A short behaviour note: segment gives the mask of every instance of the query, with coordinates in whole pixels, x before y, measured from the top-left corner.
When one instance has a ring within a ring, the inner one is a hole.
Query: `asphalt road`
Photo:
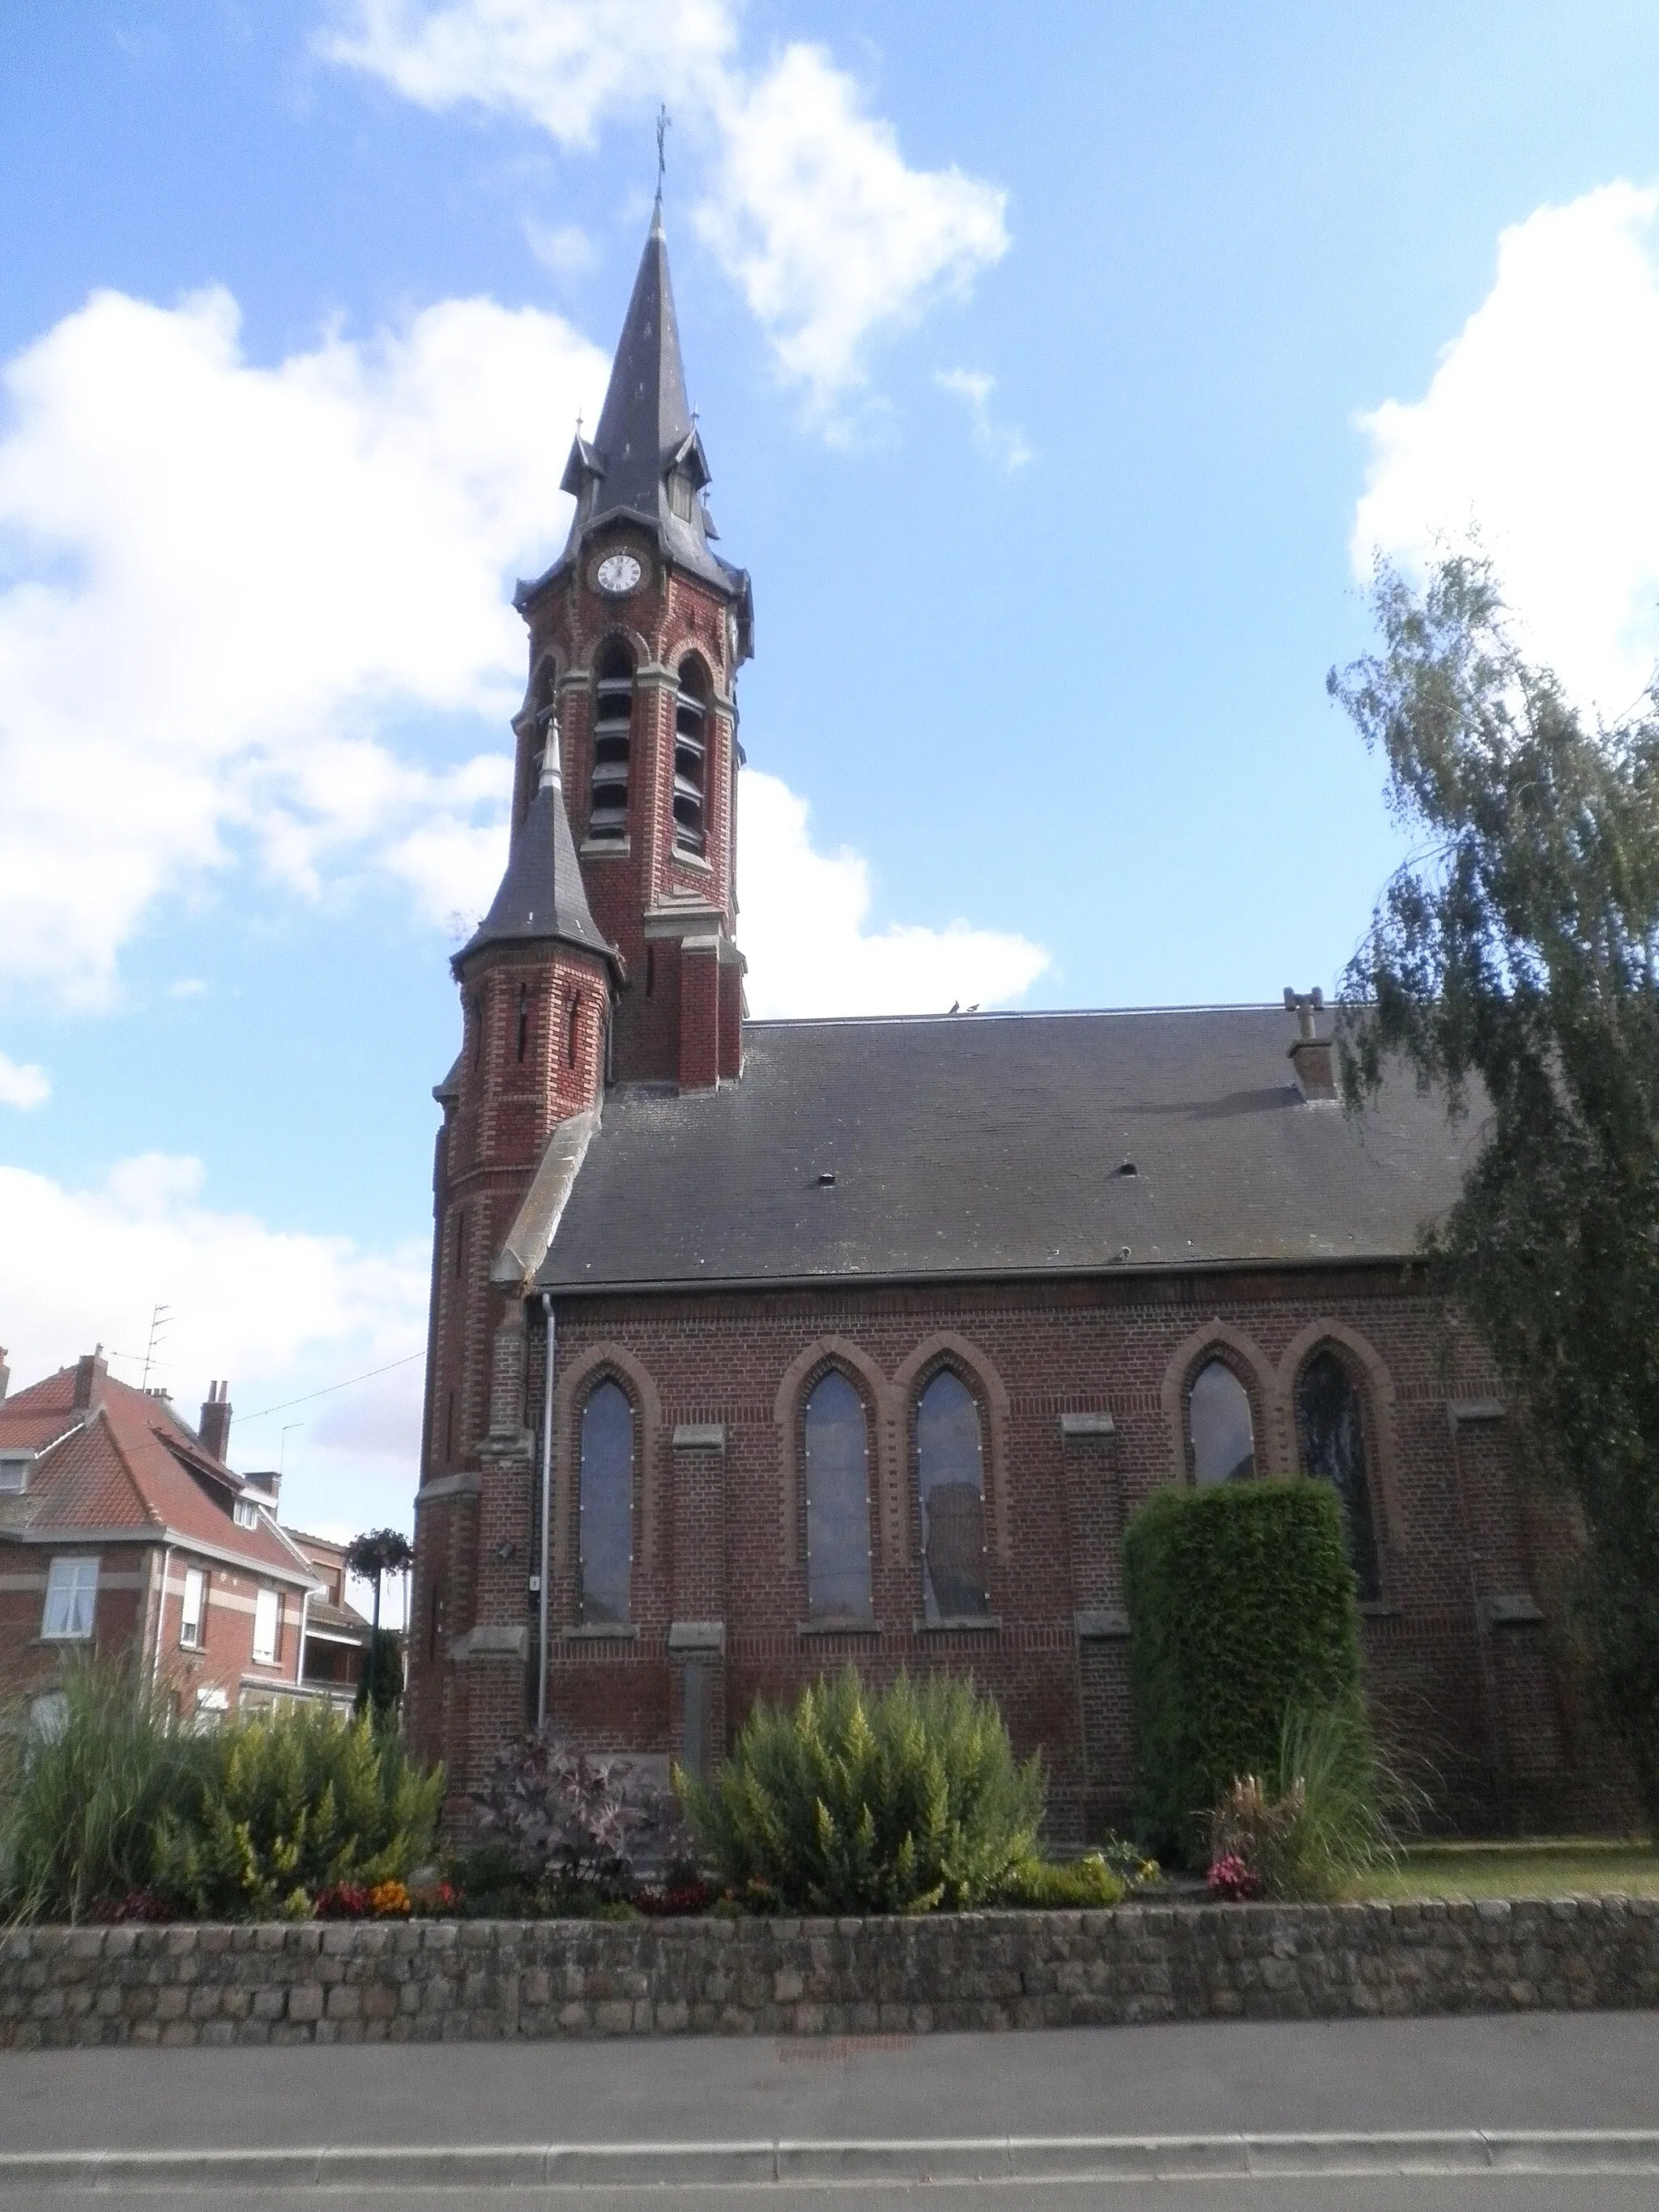
[[[617,2212],[752,2204],[756,2212],[875,2212],[925,2203],[933,2212],[1073,2212],[1084,2206],[1164,2212],[1659,2212],[1659,2174],[1608,2172],[1429,2172],[1140,2179],[786,2181],[750,2186],[722,2180],[569,2187],[243,2187],[238,2179],[83,2188],[5,2175],[7,2157],[39,2152],[229,2150],[437,2145],[961,2142],[992,2138],[1395,2135],[1418,2131],[1659,2130],[1659,2014],[1621,2014],[1313,2024],[1205,2024],[1003,2035],[327,2047],[232,2051],[97,2051],[0,2054],[0,2212],[210,2202],[221,2212],[307,2203],[341,2212],[385,2212],[392,2202],[506,2212],[591,2205]]]

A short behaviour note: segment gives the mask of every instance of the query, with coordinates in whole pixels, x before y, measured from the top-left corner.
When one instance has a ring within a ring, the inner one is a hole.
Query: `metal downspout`
[[[545,1329],[544,1406],[542,1431],[538,1613],[538,1662],[537,1723],[538,1730],[545,1727],[547,1720],[550,1622],[550,1515],[556,1341],[554,1304],[551,1293],[542,1293]]]
[[[163,1549],[152,1665],[152,1697],[159,1691],[159,1675],[167,1582],[173,1547],[168,1542]]]

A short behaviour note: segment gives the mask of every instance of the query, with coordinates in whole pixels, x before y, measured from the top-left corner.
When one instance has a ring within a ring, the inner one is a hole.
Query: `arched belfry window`
[[[1188,1393],[1188,1420],[1194,1480],[1200,1487],[1251,1479],[1256,1471],[1254,1427],[1249,1395],[1240,1379],[1224,1360],[1216,1357],[1207,1361],[1194,1378]]]
[[[622,840],[627,834],[631,720],[634,684],[632,659],[625,646],[612,641],[599,656],[595,681],[592,796],[587,835],[595,840]]]
[[[808,1612],[811,1618],[868,1619],[872,1611],[867,1419],[864,1403],[845,1375],[833,1369],[823,1376],[808,1399],[805,1418],[805,1442]]]
[[[917,1405],[916,1423],[926,1618],[931,1622],[982,1617],[989,1613],[985,1559],[982,1451],[979,1408],[970,1391],[952,1370],[942,1368],[927,1385]]]
[[[1316,1352],[1300,1372],[1296,1392],[1296,1418],[1301,1467],[1305,1474],[1331,1482],[1342,1504],[1347,1550],[1360,1598],[1373,1601],[1380,1594],[1377,1555],[1367,1472],[1363,1404],[1358,1385],[1337,1354],[1327,1346]]]
[[[623,1625],[629,1621],[631,1577],[634,1414],[629,1397],[615,1381],[606,1378],[587,1396],[581,1418],[579,1498],[579,1614],[583,1624]]]
[[[692,657],[683,663],[678,672],[676,701],[673,800],[674,838],[677,849],[702,854],[705,848],[705,805],[709,684],[701,661]]]

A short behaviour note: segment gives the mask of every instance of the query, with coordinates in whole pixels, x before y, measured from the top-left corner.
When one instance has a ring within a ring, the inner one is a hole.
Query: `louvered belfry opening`
[[[706,848],[704,810],[706,777],[708,678],[698,660],[690,659],[679,670],[676,700],[673,805],[675,847],[702,856]]]
[[[626,647],[616,642],[605,647],[599,661],[595,688],[593,761],[588,836],[595,840],[621,841],[627,836],[630,737],[634,681],[632,659]]]

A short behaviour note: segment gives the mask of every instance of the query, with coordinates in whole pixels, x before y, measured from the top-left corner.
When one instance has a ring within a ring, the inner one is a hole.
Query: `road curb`
[[[618,2186],[665,2184],[759,2187],[821,2184],[1071,2179],[1083,2180],[1441,2174],[1481,2171],[1565,2175],[1608,2172],[1659,2175],[1659,2130],[1224,2135],[866,2141],[770,2141],[708,2143],[362,2147],[0,2153],[0,2189],[173,2189],[398,2187]]]

